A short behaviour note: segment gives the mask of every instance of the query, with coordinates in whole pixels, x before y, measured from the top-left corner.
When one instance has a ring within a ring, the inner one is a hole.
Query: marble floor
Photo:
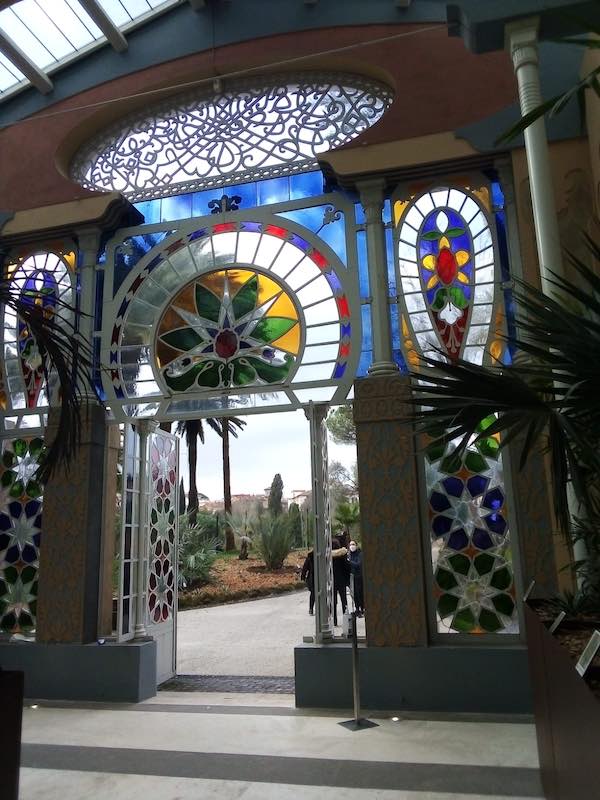
[[[27,800],[146,800],[149,796],[162,800],[299,800],[370,800],[375,798],[405,800],[496,800],[543,797],[539,777],[534,727],[528,719],[418,714],[371,714],[378,727],[353,732],[337,724],[349,717],[349,712],[295,709],[293,695],[165,692],[137,705],[28,701],[24,710],[20,799]]]

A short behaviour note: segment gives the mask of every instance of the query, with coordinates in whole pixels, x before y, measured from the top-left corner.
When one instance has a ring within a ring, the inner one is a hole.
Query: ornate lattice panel
[[[72,177],[86,188],[104,191],[116,190],[135,200],[290,174],[315,168],[317,155],[350,141],[379,120],[392,102],[392,91],[382,84],[355,75],[306,73],[300,77],[269,76],[268,81],[258,85],[255,79],[236,82],[219,95],[200,93],[179,95],[127,119],[99,134],[78,153],[71,170]]]
[[[35,628],[38,579],[39,553],[42,521],[43,489],[34,476],[44,447],[41,438],[27,439],[21,438],[4,442],[0,466],[0,630],[10,632],[28,632]]]
[[[144,256],[111,300],[112,315],[104,309],[103,359],[111,369],[105,387],[114,412],[180,418],[200,412],[239,411],[251,412],[258,408],[293,408],[313,400],[343,400],[348,393],[359,356],[360,326],[355,281],[326,243],[293,222],[263,214],[268,220],[259,221],[237,218],[216,224],[209,218],[203,227],[187,225]]]
[[[500,274],[494,236],[489,187],[483,183],[475,187],[440,186],[412,195],[399,195],[394,204],[396,232],[398,285],[402,288],[400,308],[405,359],[413,365],[418,364],[420,354],[453,360],[460,357],[477,364],[493,357],[491,352],[497,344],[498,320],[502,320]],[[497,436],[483,437],[473,441],[462,455],[456,455],[456,441],[440,447],[430,445],[424,456],[426,493],[432,560],[432,600],[438,633],[518,633],[512,546],[502,462]],[[478,428],[481,433],[492,423],[494,417],[483,420]]]
[[[338,601],[334,594],[334,583],[333,576],[331,516],[329,482],[328,455],[328,431],[326,423],[326,410],[324,415],[319,424],[319,431],[321,454],[321,484],[323,496],[323,519],[325,567],[326,581],[326,608],[327,618],[330,624],[333,620],[334,614],[333,604]]]
[[[175,439],[167,434],[158,431],[151,436],[149,471],[150,469],[149,546],[147,602],[149,621],[156,623],[161,623],[173,618],[176,592],[177,546],[177,448]]]
[[[2,312],[3,317],[2,336],[2,384],[0,388],[0,416],[6,429],[27,428],[43,429],[44,425],[43,415],[34,412],[47,409],[49,392],[51,395],[53,375],[50,375],[50,387],[46,386],[45,374],[48,366],[46,358],[28,328],[12,309],[5,307]],[[57,322],[71,323],[74,294],[75,253],[69,249],[34,253],[12,260],[5,269],[10,291],[24,302],[41,308],[47,318],[56,318]]]

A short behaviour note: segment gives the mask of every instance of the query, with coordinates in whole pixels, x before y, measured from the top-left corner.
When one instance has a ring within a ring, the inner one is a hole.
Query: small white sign
[[[583,677],[585,673],[600,647],[600,630],[595,630],[581,655],[579,660],[576,665],[576,669],[579,675]]]
[[[556,618],[550,627],[549,631],[552,635],[557,629],[565,617],[567,612],[561,611]]]

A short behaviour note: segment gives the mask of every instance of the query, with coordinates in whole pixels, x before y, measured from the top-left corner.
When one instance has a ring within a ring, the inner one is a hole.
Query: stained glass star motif
[[[6,583],[6,592],[2,600],[5,605],[5,613],[12,611],[17,617],[23,611],[29,613],[31,603],[36,600],[36,595],[33,591],[33,586],[35,582],[35,577],[33,580],[23,583],[20,577],[13,583]]]
[[[16,477],[21,480],[24,484],[28,483],[35,473],[38,467],[38,461],[36,456],[33,456],[28,452],[22,456],[16,455],[16,463],[13,467],[13,469],[16,473]]]
[[[428,492],[439,488],[439,484],[446,476],[446,474],[438,468],[441,463],[441,459],[435,462],[431,462],[425,458],[426,487]]]
[[[300,323],[296,306],[283,287],[273,279],[250,270],[230,269],[206,274],[179,292],[165,312],[159,324],[157,339],[157,356],[165,382],[172,391],[186,391],[194,386],[211,388],[276,383],[285,379],[295,361],[300,345]]]
[[[481,498],[472,498],[464,492],[459,499],[448,494],[448,499],[452,507],[443,513],[453,519],[452,530],[460,528],[463,528],[470,537],[476,528],[483,528],[485,526],[482,520],[480,506]]]
[[[465,608],[471,608],[475,619],[478,618],[482,608],[495,612],[494,606],[491,599],[498,594],[498,590],[490,585],[491,572],[480,576],[472,566],[466,576],[456,572],[454,574],[458,584],[455,588],[450,590],[449,593],[459,598],[458,605],[455,612],[457,613]]]
[[[12,519],[11,527],[7,532],[12,538],[12,545],[16,544],[21,552],[29,544],[35,547],[33,536],[37,533],[39,533],[39,529],[36,524],[37,516],[27,517],[24,510],[22,510],[20,516]]]

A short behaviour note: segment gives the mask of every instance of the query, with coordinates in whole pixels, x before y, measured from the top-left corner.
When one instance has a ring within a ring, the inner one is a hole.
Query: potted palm
[[[574,666],[593,631],[600,628],[600,493],[600,277],[577,257],[568,256],[574,279],[553,278],[554,297],[548,297],[535,287],[520,282],[516,287],[518,333],[507,341],[514,358],[511,367],[496,363],[485,367],[459,360],[451,362],[426,357],[412,374],[414,411],[412,418],[417,434],[432,437],[438,444],[454,441],[459,451],[474,441],[500,433],[502,446],[517,447],[520,466],[525,464],[533,453],[543,447],[550,461],[551,489],[555,512],[573,555],[572,563],[577,589],[572,595],[549,599],[537,607],[525,607],[527,637],[542,776],[547,797],[563,800],[595,796],[600,775],[597,757],[597,743],[600,732],[600,666],[592,665],[581,679]],[[546,627],[561,609],[566,618],[553,636]],[[587,237],[586,243],[594,263],[600,266],[600,247]],[[480,421],[491,416],[495,421],[482,432]]]

